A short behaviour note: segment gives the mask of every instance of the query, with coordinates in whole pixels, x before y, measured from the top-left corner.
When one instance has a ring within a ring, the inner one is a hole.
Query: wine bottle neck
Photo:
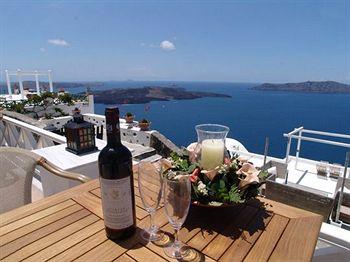
[[[121,141],[120,128],[119,121],[117,122],[113,121],[113,122],[106,123],[107,144],[109,146],[121,145]]]
[[[119,109],[117,108],[106,108],[105,111],[106,127],[107,141],[107,145],[111,147],[115,146],[116,145],[120,145],[121,143],[120,127],[119,120]]]

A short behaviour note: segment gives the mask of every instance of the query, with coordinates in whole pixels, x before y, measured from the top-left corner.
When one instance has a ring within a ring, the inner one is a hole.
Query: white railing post
[[[48,70],[48,76],[49,84],[50,92],[52,93],[53,92],[53,88],[52,75],[52,70]]]
[[[37,95],[40,95],[39,78],[38,80],[38,72],[36,69],[35,74],[36,88]]]
[[[19,84],[20,92],[22,99],[24,99],[24,91],[22,79],[22,74],[20,69],[17,70],[18,80]]]
[[[267,137],[266,136],[265,141],[264,156],[263,165],[264,167],[267,161],[267,158],[269,146],[269,137]]]
[[[286,153],[286,163],[287,167],[285,177],[285,184],[287,184],[288,178],[288,166],[289,158],[291,143],[291,138],[289,135],[288,138]]]
[[[302,130],[300,130],[298,135],[298,139],[296,153],[295,169],[297,169],[297,166],[300,153],[301,145]]]
[[[89,111],[90,114],[94,114],[94,96],[92,94],[88,94]]]
[[[5,70],[6,75],[6,79],[8,91],[8,93],[10,97],[12,96],[12,92],[10,78],[8,70]]]
[[[344,166],[344,170],[343,177],[342,181],[341,188],[337,205],[336,214],[335,222],[338,223],[339,223],[340,212],[341,204],[342,204],[344,191],[345,181],[347,173],[347,169],[349,165],[350,159],[350,152],[347,152]]]

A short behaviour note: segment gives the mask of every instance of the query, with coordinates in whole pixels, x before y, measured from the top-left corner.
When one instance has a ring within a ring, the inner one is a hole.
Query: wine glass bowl
[[[150,228],[146,230],[142,236],[145,239],[149,241],[156,241],[160,240],[161,236],[158,232],[159,230],[158,226],[154,224],[154,215],[160,203],[162,195],[162,176],[161,178],[162,170],[162,165],[160,161],[154,163],[147,161],[141,161],[138,166],[138,187],[142,203],[145,208],[145,210],[149,213],[151,220]]]
[[[178,233],[181,227],[185,221],[188,214],[189,209],[191,201],[191,183],[188,174],[178,171],[174,179],[164,178],[164,188],[163,192],[164,198],[164,206],[165,212],[169,222],[175,230],[175,239],[173,245],[165,248],[164,251],[166,255],[172,258],[179,259],[181,260],[187,257],[191,253],[191,249],[189,249],[183,244],[178,240]]]
[[[187,216],[191,200],[191,187],[188,177],[185,181],[177,181],[167,180],[165,181],[164,202],[165,211],[168,218],[170,224],[175,228],[180,228],[184,222]]]

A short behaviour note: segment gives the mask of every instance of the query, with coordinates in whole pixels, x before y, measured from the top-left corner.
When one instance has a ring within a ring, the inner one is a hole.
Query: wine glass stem
[[[174,244],[173,244],[175,251],[175,252],[179,252],[180,247],[181,245],[180,246],[180,241],[178,240],[178,236],[179,228],[174,228],[175,232],[174,234],[175,238]]]
[[[151,212],[149,213],[150,215],[150,231],[151,235],[154,235],[155,234],[154,229],[155,226],[154,221],[154,213],[156,212]]]

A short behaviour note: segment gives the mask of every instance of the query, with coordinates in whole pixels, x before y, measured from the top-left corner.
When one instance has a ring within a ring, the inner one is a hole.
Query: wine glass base
[[[158,246],[164,246],[168,244],[169,244],[170,240],[169,236],[165,234],[161,231],[156,231],[156,232],[152,234],[148,231],[144,230],[140,233],[141,238],[146,241],[148,242],[152,242],[154,244]]]
[[[164,252],[167,256],[171,258],[180,260],[185,261],[193,261],[198,255],[198,253],[193,249],[188,246],[187,246],[182,243],[178,243],[180,244],[180,248],[178,250],[174,248],[174,245],[169,246],[164,248]]]

